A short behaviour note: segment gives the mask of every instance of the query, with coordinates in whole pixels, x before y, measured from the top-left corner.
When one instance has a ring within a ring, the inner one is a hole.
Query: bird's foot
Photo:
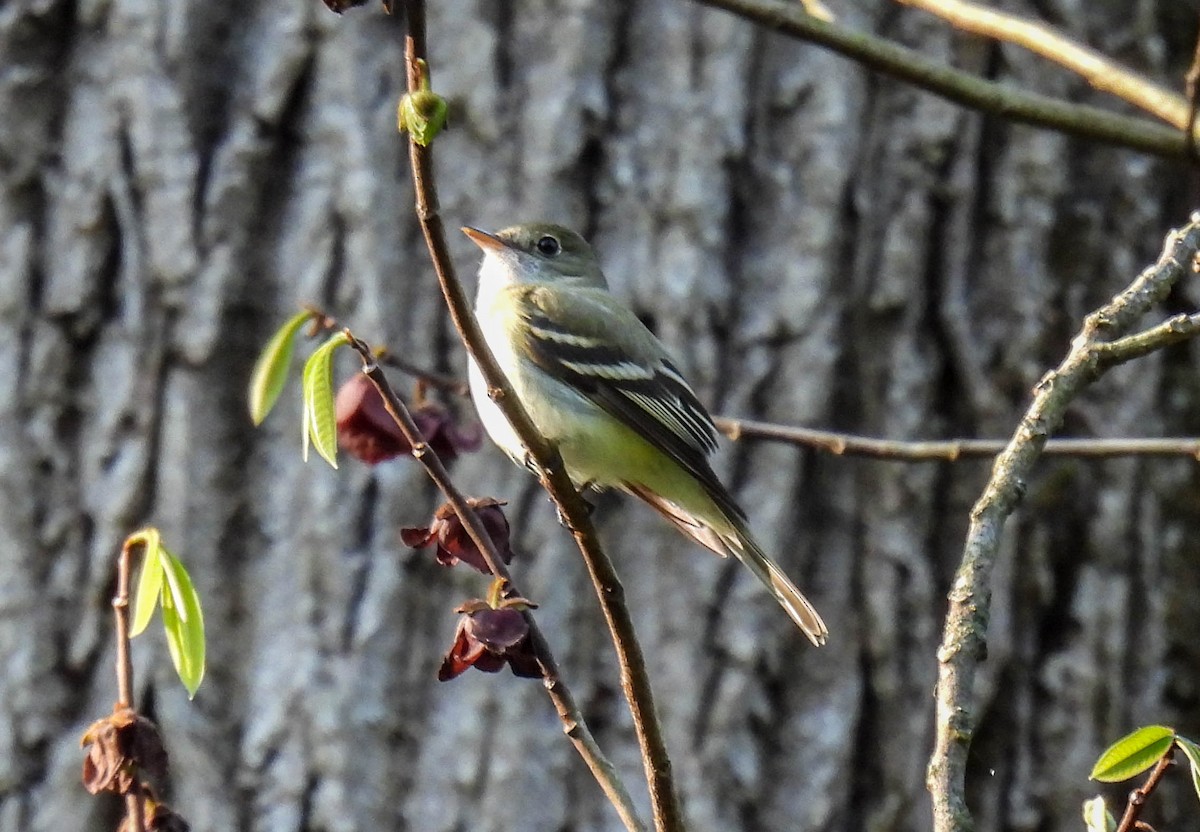
[[[594,513],[597,507],[592,502],[585,497],[581,491],[578,496],[580,501],[584,507],[585,515],[590,518]],[[556,511],[558,522],[564,527],[568,529],[572,529],[572,525],[560,506],[556,505]]]

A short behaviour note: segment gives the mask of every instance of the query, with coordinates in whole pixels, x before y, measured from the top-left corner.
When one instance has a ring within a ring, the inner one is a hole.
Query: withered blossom
[[[165,777],[167,768],[167,754],[160,734],[154,723],[127,707],[117,706],[112,715],[93,723],[81,738],[81,746],[88,750],[83,765],[82,780],[86,789],[93,794],[105,791],[126,794],[140,773],[158,781]]]
[[[417,548],[437,543],[436,557],[439,563],[449,567],[462,562],[487,575],[492,574],[483,556],[449,503],[445,503],[436,510],[429,527],[408,527],[400,529],[401,538],[406,545]],[[468,502],[478,515],[502,560],[506,565],[512,561],[513,553],[510,544],[510,527],[501,507],[505,502],[489,498],[472,498]]]
[[[459,621],[453,645],[444,660],[438,674],[440,682],[453,679],[471,667],[490,673],[497,673],[507,664],[515,676],[527,678],[541,678],[542,674],[530,643],[528,623],[520,610],[513,607],[493,609],[480,600],[465,606]]]
[[[370,465],[412,452],[411,445],[386,409],[383,398],[366,374],[357,373],[341,386],[334,402],[339,447]],[[482,432],[478,423],[469,429],[462,429],[456,424],[450,411],[432,401],[425,401],[412,408],[411,414],[421,435],[441,460],[447,464],[463,452],[478,450],[482,442]]]

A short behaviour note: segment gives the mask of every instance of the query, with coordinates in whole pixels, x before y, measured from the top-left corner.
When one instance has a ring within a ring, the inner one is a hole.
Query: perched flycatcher
[[[471,227],[462,229],[484,252],[475,312],[489,347],[537,429],[557,446],[569,475],[576,487],[618,488],[639,497],[690,538],[722,556],[733,554],[767,586],[784,609],[815,644],[824,644],[828,632],[818,612],[752,538],[745,515],[710,467],[707,456],[718,447],[712,420],[659,341],[632,312],[611,295],[595,254],[586,241],[568,228],[547,224],[524,224],[491,234]],[[489,436],[517,463],[525,465],[526,449],[492,398],[475,361],[469,367],[471,395]]]

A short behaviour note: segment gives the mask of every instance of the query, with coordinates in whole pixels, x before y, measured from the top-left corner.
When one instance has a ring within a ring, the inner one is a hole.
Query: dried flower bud
[[[514,608],[491,609],[479,601],[480,608],[462,614],[459,620],[454,642],[438,673],[439,680],[444,681],[455,678],[470,667],[489,673],[496,673],[507,663],[514,675],[527,678],[541,678],[541,670],[530,644],[528,624],[522,612]]]
[[[386,408],[382,396],[368,377],[360,373],[349,379],[339,390],[336,398],[335,409],[339,445],[350,454],[369,464],[373,464],[402,455],[411,454],[412,447]],[[448,410],[432,402],[426,402],[415,408],[411,414],[421,434],[434,452],[444,462],[451,462],[460,452],[477,450],[483,441],[479,424],[469,431],[460,430]]]
[[[436,510],[429,527],[409,527],[400,529],[401,538],[405,544],[414,548],[419,548],[437,542],[436,556],[439,563],[449,567],[462,562],[488,576],[492,573],[483,556],[449,503],[445,503]],[[499,555],[506,565],[514,558],[510,543],[510,527],[501,507],[506,503],[490,498],[473,499],[467,501],[478,515]]]
[[[118,706],[110,717],[93,722],[82,737],[81,744],[87,751],[83,766],[82,779],[86,789],[92,794],[107,791],[123,794],[127,793],[133,784],[135,776],[143,774],[155,780],[164,779],[167,769],[167,754],[157,727],[149,720],[142,717],[130,708]]]

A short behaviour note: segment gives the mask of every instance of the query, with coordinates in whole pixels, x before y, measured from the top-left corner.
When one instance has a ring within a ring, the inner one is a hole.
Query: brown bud
[[[444,681],[454,678],[470,667],[489,673],[498,672],[507,663],[514,675],[527,678],[541,678],[541,670],[530,644],[528,623],[520,611],[512,608],[492,609],[483,604],[468,604],[464,607],[474,610],[461,615],[453,644],[438,673],[439,680]]]
[[[349,379],[339,390],[336,398],[335,409],[339,445],[352,455],[369,464],[373,464],[412,452],[412,446],[386,409],[382,395],[368,377],[360,373]],[[447,409],[433,402],[424,402],[412,410],[412,416],[420,434],[443,462],[451,462],[460,452],[477,450],[483,441],[479,424],[470,430],[460,429]]]
[[[155,780],[165,779],[167,768],[167,754],[160,734],[154,723],[127,707],[117,706],[111,716],[94,722],[82,736],[81,745],[88,750],[83,765],[82,781],[86,788],[92,795],[106,790],[124,795],[131,788],[135,776],[143,775]]]
[[[437,509],[429,527],[408,527],[400,529],[401,538],[406,545],[417,548],[437,543],[436,555],[438,562],[448,567],[462,562],[485,574],[492,574],[482,554],[449,503],[445,503]],[[505,564],[511,563],[513,555],[510,544],[510,527],[502,509],[504,502],[490,498],[472,498],[468,502],[478,515],[499,555]]]

